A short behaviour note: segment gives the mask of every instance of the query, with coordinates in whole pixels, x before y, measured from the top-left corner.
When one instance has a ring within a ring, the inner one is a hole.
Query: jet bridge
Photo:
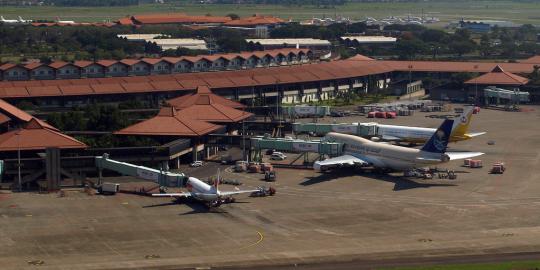
[[[309,141],[289,138],[275,138],[258,136],[251,138],[251,146],[255,149],[254,161],[261,161],[262,157],[261,149],[273,149],[277,151],[291,152],[302,153],[307,162],[307,153],[318,153],[321,157],[325,155],[332,156],[337,156],[341,155],[343,147],[342,143],[331,142],[316,140]]]
[[[373,122],[367,123],[332,123],[293,123],[293,131],[296,133],[313,133],[319,135],[324,135],[330,132],[335,132],[354,135],[362,137],[369,137],[378,136],[378,124]]]
[[[123,175],[133,176],[139,178],[155,182],[162,186],[172,187],[171,186],[181,187],[185,186],[186,181],[188,177],[182,173],[173,173],[160,170],[118,161],[109,158],[109,154],[103,154],[103,156],[96,156],[95,159],[99,174],[99,184],[101,184],[102,174],[102,170],[105,169],[111,170],[119,173]]]

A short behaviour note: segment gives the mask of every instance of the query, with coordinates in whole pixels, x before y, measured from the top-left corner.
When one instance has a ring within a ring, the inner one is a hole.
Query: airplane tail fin
[[[474,108],[473,106],[469,106],[464,109],[463,113],[459,116],[459,119],[456,119],[453,124],[451,136],[456,137],[465,138],[470,124],[473,113]]]
[[[434,153],[443,153],[446,151],[450,136],[454,120],[446,119],[436,131],[428,141],[421,149],[421,151],[429,152]]]
[[[2,21],[6,21],[5,20],[3,16],[0,16],[0,20]]]

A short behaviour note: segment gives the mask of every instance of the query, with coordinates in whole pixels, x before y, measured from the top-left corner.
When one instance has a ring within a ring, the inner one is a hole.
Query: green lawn
[[[223,15],[234,13],[245,16],[257,13],[269,15],[275,15],[287,19],[299,20],[314,17],[341,15],[355,19],[360,19],[366,16],[380,18],[392,15],[399,16],[410,14],[418,16],[422,13],[439,17],[442,21],[447,22],[463,18],[509,20],[519,23],[525,23],[540,24],[540,1],[523,2],[501,1],[457,1],[402,3],[351,3],[333,8],[319,8],[312,6],[247,5],[200,5],[176,3],[172,4],[153,4],[124,7],[34,7],[2,7],[1,15],[7,18],[14,18],[19,15],[31,19],[47,19],[51,20],[59,16],[63,19],[80,21],[82,22],[112,20],[131,14],[153,13],[160,12],[183,12],[191,14],[202,14]]]
[[[452,265],[432,266],[421,267],[385,268],[381,268],[377,270],[535,270],[540,269],[540,261],[524,261],[522,262],[509,262],[499,263],[477,264],[456,264]]]

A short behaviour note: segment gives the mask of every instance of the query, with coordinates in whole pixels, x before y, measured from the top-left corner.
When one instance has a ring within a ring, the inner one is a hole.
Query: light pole
[[[475,80],[475,106],[479,105],[478,104],[478,82],[479,81]],[[476,70],[478,69],[478,65],[475,65],[474,68]]]
[[[18,166],[17,164],[18,170],[18,191],[21,192],[22,190],[21,171],[21,158],[20,153],[21,155],[20,146],[20,131],[15,132],[17,139],[17,154]]]

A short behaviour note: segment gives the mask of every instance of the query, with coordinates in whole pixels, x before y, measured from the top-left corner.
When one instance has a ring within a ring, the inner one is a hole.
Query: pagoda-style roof
[[[195,105],[202,105],[210,103],[224,105],[228,107],[237,108],[245,108],[246,106],[240,103],[220,96],[212,93],[210,89],[206,86],[198,86],[195,94],[182,96],[167,101],[168,105],[174,106],[179,109],[183,109]]]
[[[190,117],[178,112],[175,107],[163,107],[157,116],[135,124],[120,130],[114,133],[120,135],[135,135],[164,136],[180,136],[193,137],[206,135],[219,129],[221,126],[195,119],[197,118]]]
[[[467,84],[471,84],[494,85],[513,85],[517,86],[520,85],[524,85],[528,83],[530,79],[508,72],[504,71],[501,66],[498,65],[490,72],[482,75],[472,79],[465,82]]]
[[[2,134],[0,134],[0,151],[34,150],[43,150],[50,147],[54,147],[62,149],[82,149],[87,147],[85,144],[71,137],[61,133],[56,130],[49,128],[35,118],[32,118],[23,128],[12,130]]]

